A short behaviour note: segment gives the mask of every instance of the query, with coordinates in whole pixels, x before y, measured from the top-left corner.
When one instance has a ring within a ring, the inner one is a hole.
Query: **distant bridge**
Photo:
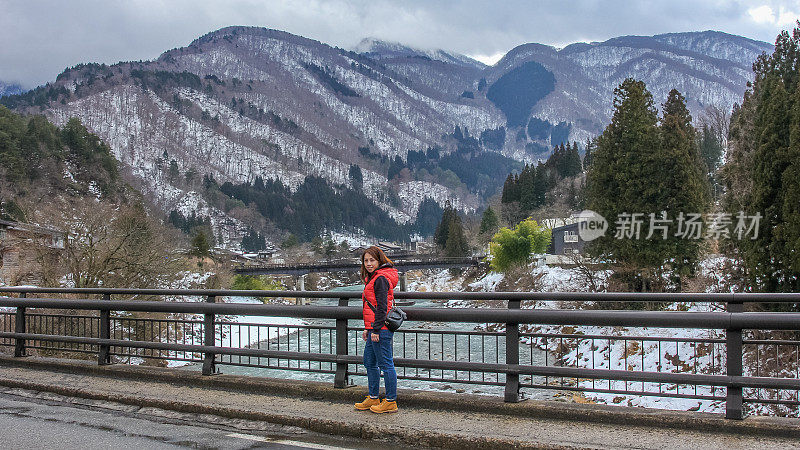
[[[357,272],[360,268],[360,261],[356,259],[339,259],[320,262],[289,264],[263,264],[255,266],[244,266],[233,269],[237,274],[256,275],[302,275],[319,272]],[[477,266],[483,260],[484,256],[473,256],[475,257],[453,258],[442,257],[428,258],[393,259],[396,268],[401,272],[420,269],[439,268],[457,268]]]

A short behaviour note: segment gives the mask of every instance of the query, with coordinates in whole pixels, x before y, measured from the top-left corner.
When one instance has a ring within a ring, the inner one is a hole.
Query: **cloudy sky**
[[[0,0],[0,81],[18,83],[28,88],[51,81],[65,68],[83,62],[115,63],[119,61],[153,59],[165,50],[186,45],[203,34],[229,25],[250,25],[279,29],[345,48],[352,47],[365,37],[376,37],[422,48],[440,48],[466,54],[491,64],[511,48],[524,43],[536,42],[560,47],[576,41],[600,41],[623,35],[649,35],[671,32],[718,30],[772,43],[780,30],[791,30],[800,15],[800,0],[613,0],[507,1],[465,0],[461,1],[409,0],[216,0]]]

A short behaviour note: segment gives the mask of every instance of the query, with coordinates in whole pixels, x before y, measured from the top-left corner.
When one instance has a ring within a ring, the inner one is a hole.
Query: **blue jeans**
[[[366,342],[363,358],[363,361],[367,371],[368,381],[369,397],[378,398],[380,386],[380,375],[382,370],[384,377],[384,382],[386,390],[386,400],[391,401],[396,400],[397,380],[396,372],[393,361],[393,349],[392,342],[393,332],[386,330],[379,330],[379,342],[373,342],[370,335],[373,331],[369,330],[368,338]]]

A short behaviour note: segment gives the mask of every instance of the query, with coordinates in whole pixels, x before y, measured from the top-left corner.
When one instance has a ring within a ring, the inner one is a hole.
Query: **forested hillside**
[[[106,198],[115,198],[123,191],[118,164],[108,145],[86,129],[78,119],[71,119],[62,127],[55,126],[43,116],[21,116],[0,105],[0,202],[0,215],[7,219],[25,221],[25,214],[19,203],[20,198],[36,199],[59,195],[90,196]]]

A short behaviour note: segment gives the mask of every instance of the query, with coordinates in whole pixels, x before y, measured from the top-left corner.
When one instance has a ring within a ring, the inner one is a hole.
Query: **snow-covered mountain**
[[[764,42],[726,33],[714,31],[705,31],[693,33],[672,33],[653,36],[655,40],[681,49],[700,54],[730,61],[749,69],[757,57],[763,52],[772,52],[773,46]]]
[[[7,95],[14,95],[22,93],[24,90],[20,85],[11,83],[5,83],[2,81],[0,81],[0,97]]]
[[[479,70],[485,69],[486,65],[476,60],[465,55],[450,52],[440,49],[430,50],[418,49],[397,43],[385,41],[373,38],[364,38],[353,50],[356,52],[372,58],[382,60],[400,58],[416,58],[437,60],[447,63],[469,67]]]
[[[555,77],[555,87],[545,97],[531,106],[531,116],[548,122],[552,126],[562,122],[569,126],[569,139],[582,141],[587,136],[599,134],[611,118],[613,91],[625,78],[633,78],[644,81],[651,92],[657,105],[662,103],[671,89],[677,89],[687,98],[687,105],[694,116],[698,117],[706,107],[712,105],[728,111],[736,101],[740,102],[747,83],[752,79],[752,64],[761,52],[772,52],[773,45],[719,32],[707,32],[677,33],[652,36],[625,36],[602,42],[572,44],[560,50],[539,44],[524,44],[513,49],[483,75],[489,85],[515,69],[532,62],[540,65]]]
[[[491,148],[519,162],[545,156],[551,145],[565,139],[582,141],[600,132],[610,119],[612,90],[627,76],[645,81],[659,104],[674,87],[683,92],[694,115],[710,104],[729,109],[740,98],[751,75],[750,64],[761,51],[771,51],[771,45],[717,32],[622,37],[599,43],[569,45],[561,50],[538,44],[525,44],[512,50],[492,68],[465,56],[441,50],[422,50],[374,39],[365,39],[352,52],[281,31],[251,27],[229,27],[204,35],[187,46],[167,51],[154,61],[120,63],[113,66],[85,64],[66,70],[52,83],[3,102],[21,111],[43,112],[60,126],[74,116],[110,144],[116,156],[139,181],[144,191],[166,211],[199,209],[210,215],[218,229],[227,219],[226,213],[205,204],[182,175],[212,176],[219,184],[252,182],[258,177],[277,180],[294,190],[309,176],[321,177],[333,186],[354,186],[352,166],[359,166],[363,178],[358,187],[372,202],[401,224],[413,221],[423,200],[431,199],[443,207],[448,201],[462,211],[474,211],[490,193],[467,180],[474,158]],[[410,150],[427,155],[434,148],[448,162],[430,160],[423,170],[407,161]],[[453,136],[457,125],[483,145],[465,150]],[[480,133],[499,128],[490,147]],[[409,171],[392,170],[399,160]]]
[[[392,70],[406,77],[414,84],[415,89],[431,88],[426,93],[435,96],[446,94],[448,98],[458,97],[480,76],[480,72],[485,69],[486,65],[467,56],[448,52],[440,49],[432,50],[416,49],[400,44],[369,38],[365,38],[353,50],[364,56],[378,61]]]

